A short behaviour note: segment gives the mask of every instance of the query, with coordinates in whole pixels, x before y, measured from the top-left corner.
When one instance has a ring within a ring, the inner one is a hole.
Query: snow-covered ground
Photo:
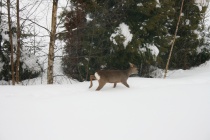
[[[135,77],[128,80],[130,87],[129,89],[119,83],[116,88],[112,88],[113,85],[108,84],[100,91],[95,91],[98,85],[97,81],[94,81],[94,86],[88,90],[89,82],[60,85],[42,85],[20,86],[0,86],[0,140],[209,140],[210,138],[210,61],[198,67],[185,71],[181,70],[169,72],[167,79],[151,79]]]

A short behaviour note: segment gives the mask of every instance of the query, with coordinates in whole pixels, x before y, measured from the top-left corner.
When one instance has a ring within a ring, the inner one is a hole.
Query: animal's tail
[[[94,75],[90,75],[90,87],[89,87],[90,89],[93,85],[92,80],[95,80],[96,78]]]

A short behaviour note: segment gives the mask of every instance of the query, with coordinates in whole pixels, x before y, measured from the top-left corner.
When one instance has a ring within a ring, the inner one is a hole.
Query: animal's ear
[[[130,67],[134,67],[134,64],[133,64],[129,62]]]

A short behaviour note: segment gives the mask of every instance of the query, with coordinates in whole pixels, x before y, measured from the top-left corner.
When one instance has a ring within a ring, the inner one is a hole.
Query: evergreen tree
[[[183,12],[180,23],[179,29],[177,35],[178,37],[175,43],[174,49],[171,62],[172,62],[170,67],[174,69],[177,68],[187,69],[193,66],[197,63],[198,64],[196,59],[197,55],[197,48],[198,48],[204,44],[203,40],[199,37],[201,32],[204,28],[204,26],[201,21],[203,20],[205,12],[207,7],[203,6],[204,7],[198,6],[196,5],[194,1],[189,0],[185,0],[184,3],[183,8]],[[173,26],[170,31],[170,33],[174,32],[175,27],[174,29],[175,24],[177,21],[178,13],[175,13],[174,17],[175,17],[173,24]],[[177,0],[175,2],[175,7],[176,11],[180,11],[180,2],[181,1]]]
[[[81,0],[79,1],[72,1],[73,9],[70,11],[64,11],[62,16],[66,16],[65,26],[67,31],[66,36],[66,44],[65,48],[67,54],[63,58],[63,66],[64,72],[68,75],[81,81],[89,79],[89,74],[94,72],[96,69],[100,69],[102,67],[107,67],[107,62],[105,62],[109,59],[110,53],[110,49],[112,44],[109,39],[111,34],[114,30],[112,24],[119,25],[119,20],[117,24],[115,20],[111,20],[116,18],[117,14],[112,14],[111,10],[113,6],[114,1],[110,1],[106,2],[102,1],[97,1],[85,2]]]

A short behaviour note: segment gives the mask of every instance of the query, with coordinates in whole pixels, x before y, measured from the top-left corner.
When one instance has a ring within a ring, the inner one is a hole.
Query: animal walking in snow
[[[130,63],[128,64],[130,64],[130,68],[126,70],[101,70],[97,71],[94,75],[90,75],[90,87],[89,87],[90,89],[93,85],[92,80],[93,80],[97,79],[99,83],[99,84],[96,90],[98,91],[103,88],[106,83],[114,83],[114,88],[116,87],[117,83],[121,83],[125,85],[125,86],[129,88],[129,86],[127,82],[128,77],[133,74],[138,74],[138,70],[136,66],[134,64]]]

